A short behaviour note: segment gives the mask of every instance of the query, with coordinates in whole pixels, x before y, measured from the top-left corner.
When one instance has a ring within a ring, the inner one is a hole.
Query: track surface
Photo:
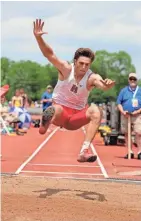
[[[82,129],[71,132],[54,127],[51,132],[41,136],[36,128],[31,128],[25,136],[2,136],[2,155],[1,159],[2,181],[2,220],[5,221],[58,221],[135,221],[140,221],[141,213],[141,190],[140,186],[141,182],[141,163],[138,159],[130,160],[126,160],[123,158],[126,153],[126,148],[122,146],[104,146],[103,142],[98,133],[91,147],[91,151],[97,153],[99,159],[94,163],[77,163],[77,156],[84,138],[84,132]],[[124,181],[120,183],[110,182],[113,177],[117,180],[129,179],[126,183]]]
[[[103,142],[98,133],[91,147],[91,151],[98,155],[98,160],[94,163],[77,163],[77,156],[80,150],[84,137],[84,130],[71,131],[61,130],[58,128],[54,127],[52,131],[42,136],[38,134],[38,129],[33,128],[24,136],[2,136],[2,173],[12,173],[32,176],[32,175],[36,176],[59,177],[95,179],[116,178],[125,178],[132,179],[141,180],[141,163],[138,159],[126,160],[123,158],[126,153],[126,148],[122,146],[104,146]],[[138,151],[134,148],[135,153]]]

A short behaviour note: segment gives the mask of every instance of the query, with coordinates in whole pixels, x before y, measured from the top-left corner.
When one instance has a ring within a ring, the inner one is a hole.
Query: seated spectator
[[[23,106],[24,108],[27,104],[27,102],[28,98],[27,95],[22,87],[19,91],[20,93],[21,98],[22,96],[23,102]]]
[[[17,89],[15,93],[15,96],[12,97],[12,107],[23,107],[23,98],[21,97],[19,89]]]
[[[0,112],[3,113],[8,112],[9,106],[9,105],[8,101],[7,101],[5,96],[2,96],[1,99],[0,108]]]

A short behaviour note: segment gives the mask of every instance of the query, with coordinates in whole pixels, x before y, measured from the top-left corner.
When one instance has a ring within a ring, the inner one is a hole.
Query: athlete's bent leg
[[[86,131],[85,141],[90,142],[93,140],[100,125],[102,117],[102,110],[100,110],[100,109],[97,105],[93,104],[91,104],[91,105],[88,109],[86,113],[87,118],[90,119],[90,122]]]
[[[62,107],[59,105],[53,105],[49,107],[43,112],[41,123],[41,125],[39,129],[39,133],[41,134],[45,134],[50,124],[52,123],[56,125],[55,122],[57,122],[57,126],[61,126],[60,123],[61,123],[60,120],[61,116],[63,112],[63,107]]]
[[[86,116],[89,120],[90,118],[90,123],[89,123],[87,128],[86,131],[85,139],[79,154],[78,159],[79,162],[94,162],[97,158],[97,156],[92,154],[88,154],[88,150],[92,141],[94,138],[99,127],[101,120],[102,116],[102,112],[98,107],[98,106],[94,104],[90,104],[92,105],[87,109],[86,114]]]

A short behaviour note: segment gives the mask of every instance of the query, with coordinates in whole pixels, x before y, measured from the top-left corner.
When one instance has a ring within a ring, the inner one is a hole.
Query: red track
[[[12,173],[31,176],[33,175],[36,176],[59,177],[75,178],[88,179],[96,179],[117,178],[128,178],[141,180],[141,176],[137,175],[140,173],[141,175],[141,161],[136,159],[132,160],[126,160],[122,157],[126,154],[126,148],[122,146],[104,146],[101,138],[98,134],[93,144],[98,155],[98,160],[94,163],[78,163],[77,158],[84,136],[82,129],[75,131],[71,131],[57,130],[52,136],[51,133],[41,136],[36,128],[31,128],[26,135],[22,136],[8,136],[2,135],[2,159],[1,157],[2,165],[2,173]],[[47,137],[47,141],[45,141]]]

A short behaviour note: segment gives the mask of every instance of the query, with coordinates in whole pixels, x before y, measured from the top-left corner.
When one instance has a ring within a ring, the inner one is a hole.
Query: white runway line
[[[42,148],[49,140],[59,129],[59,127],[57,127],[57,129],[56,127],[54,131],[51,132],[53,133],[49,133],[51,134],[40,144],[42,145],[39,145],[39,146],[32,154],[23,164],[19,167],[15,173],[15,174],[19,174],[26,165],[34,158],[37,153],[38,155],[38,153]]]
[[[90,146],[92,150],[93,154],[97,155],[97,161],[100,166],[100,168],[105,178],[109,178],[109,177],[100,159],[95,149],[93,144],[91,142]],[[82,129],[85,135],[86,131],[84,127],[82,127]]]
[[[103,174],[99,174],[93,173],[95,174],[91,173],[81,173],[67,172],[56,172],[42,171],[31,171],[29,170],[25,171],[27,170],[22,170],[21,173],[34,173],[39,174],[37,173],[46,174],[55,174],[70,175],[89,175],[98,176],[96,175],[101,176],[103,176]]]
[[[37,164],[39,163],[35,164],[30,163],[27,165],[36,166],[50,166],[57,167],[55,166],[60,167],[79,167],[86,168],[84,167],[89,168],[93,168],[98,167],[98,168],[101,166],[95,166],[83,165],[79,165],[71,164],[73,165],[67,164],[39,164],[41,163]]]

